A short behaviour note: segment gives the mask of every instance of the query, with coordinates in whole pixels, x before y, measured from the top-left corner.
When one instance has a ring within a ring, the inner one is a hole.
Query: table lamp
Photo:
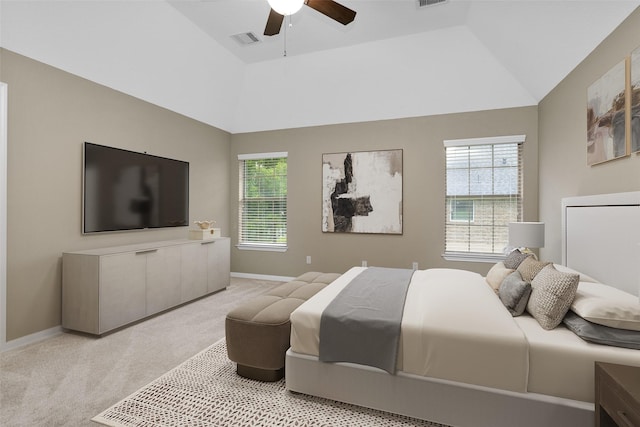
[[[509,246],[519,248],[524,253],[533,253],[530,248],[540,248],[544,247],[545,239],[545,227],[543,222],[516,222],[508,224],[509,232]]]

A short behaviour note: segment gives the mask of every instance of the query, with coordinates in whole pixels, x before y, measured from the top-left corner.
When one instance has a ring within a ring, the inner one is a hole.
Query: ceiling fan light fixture
[[[278,13],[284,16],[292,15],[300,10],[305,0],[268,0],[270,7]]]

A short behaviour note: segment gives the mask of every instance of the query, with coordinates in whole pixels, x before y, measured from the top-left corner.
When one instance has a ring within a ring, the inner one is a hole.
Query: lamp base
[[[519,249],[521,253],[531,255],[533,256],[535,260],[538,260],[538,258],[535,252],[529,248],[525,248],[517,248]]]

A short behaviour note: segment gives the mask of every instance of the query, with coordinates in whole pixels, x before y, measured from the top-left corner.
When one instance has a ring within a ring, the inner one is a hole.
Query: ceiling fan
[[[268,0],[271,8],[264,33],[265,36],[271,36],[279,34],[285,15],[290,15],[296,12],[305,4],[311,8],[338,22],[347,25],[355,19],[356,12],[332,0]]]

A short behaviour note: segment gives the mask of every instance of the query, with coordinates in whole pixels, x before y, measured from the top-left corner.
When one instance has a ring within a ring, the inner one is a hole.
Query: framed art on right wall
[[[592,165],[623,157],[628,155],[626,140],[626,110],[625,106],[626,78],[626,59],[617,64],[606,73],[588,87],[587,94],[587,164]]]
[[[640,46],[632,52],[631,57],[630,89],[631,93],[631,112],[630,116],[631,124],[631,151],[636,153],[640,152]]]

